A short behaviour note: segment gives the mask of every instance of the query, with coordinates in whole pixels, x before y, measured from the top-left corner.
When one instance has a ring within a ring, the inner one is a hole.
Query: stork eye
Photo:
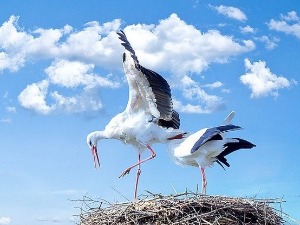
[[[91,142],[90,140],[89,145],[92,146],[92,141]]]

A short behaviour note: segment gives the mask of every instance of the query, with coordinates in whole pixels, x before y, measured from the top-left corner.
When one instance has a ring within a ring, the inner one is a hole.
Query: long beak
[[[94,162],[94,167],[97,168],[97,164],[99,168],[100,166],[100,161],[98,156],[97,147],[96,146],[92,146],[92,148],[91,149]]]

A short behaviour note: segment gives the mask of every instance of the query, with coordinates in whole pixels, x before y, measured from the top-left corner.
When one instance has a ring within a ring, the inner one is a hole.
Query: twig
[[[146,191],[150,196],[150,198],[141,199],[137,201],[112,204],[104,200],[95,201],[85,196],[82,201],[82,205],[80,217],[80,225],[95,225],[146,224],[192,224],[215,225],[238,224],[242,225],[251,224],[255,224],[276,225],[283,224],[284,221],[282,217],[284,213],[280,216],[277,210],[271,207],[270,204],[280,204],[284,200],[272,199],[257,199],[236,198],[221,196],[215,196],[199,195],[198,191],[195,193],[186,191],[183,193],[177,193],[174,195],[165,195],[152,193],[151,191]],[[292,220],[296,222],[300,225],[298,221]]]

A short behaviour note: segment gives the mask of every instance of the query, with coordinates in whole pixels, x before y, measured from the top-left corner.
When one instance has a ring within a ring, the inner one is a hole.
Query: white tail
[[[235,115],[235,113],[233,110],[232,113],[231,111],[225,119],[223,123],[223,125],[227,125],[230,124]]]

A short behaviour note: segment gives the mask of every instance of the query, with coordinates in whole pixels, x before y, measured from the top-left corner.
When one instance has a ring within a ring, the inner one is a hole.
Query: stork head
[[[100,166],[100,162],[97,149],[97,143],[100,139],[104,138],[103,133],[102,131],[95,131],[88,134],[87,139],[87,144],[91,150],[94,162],[95,169],[96,167],[97,169],[97,164],[99,168]]]

